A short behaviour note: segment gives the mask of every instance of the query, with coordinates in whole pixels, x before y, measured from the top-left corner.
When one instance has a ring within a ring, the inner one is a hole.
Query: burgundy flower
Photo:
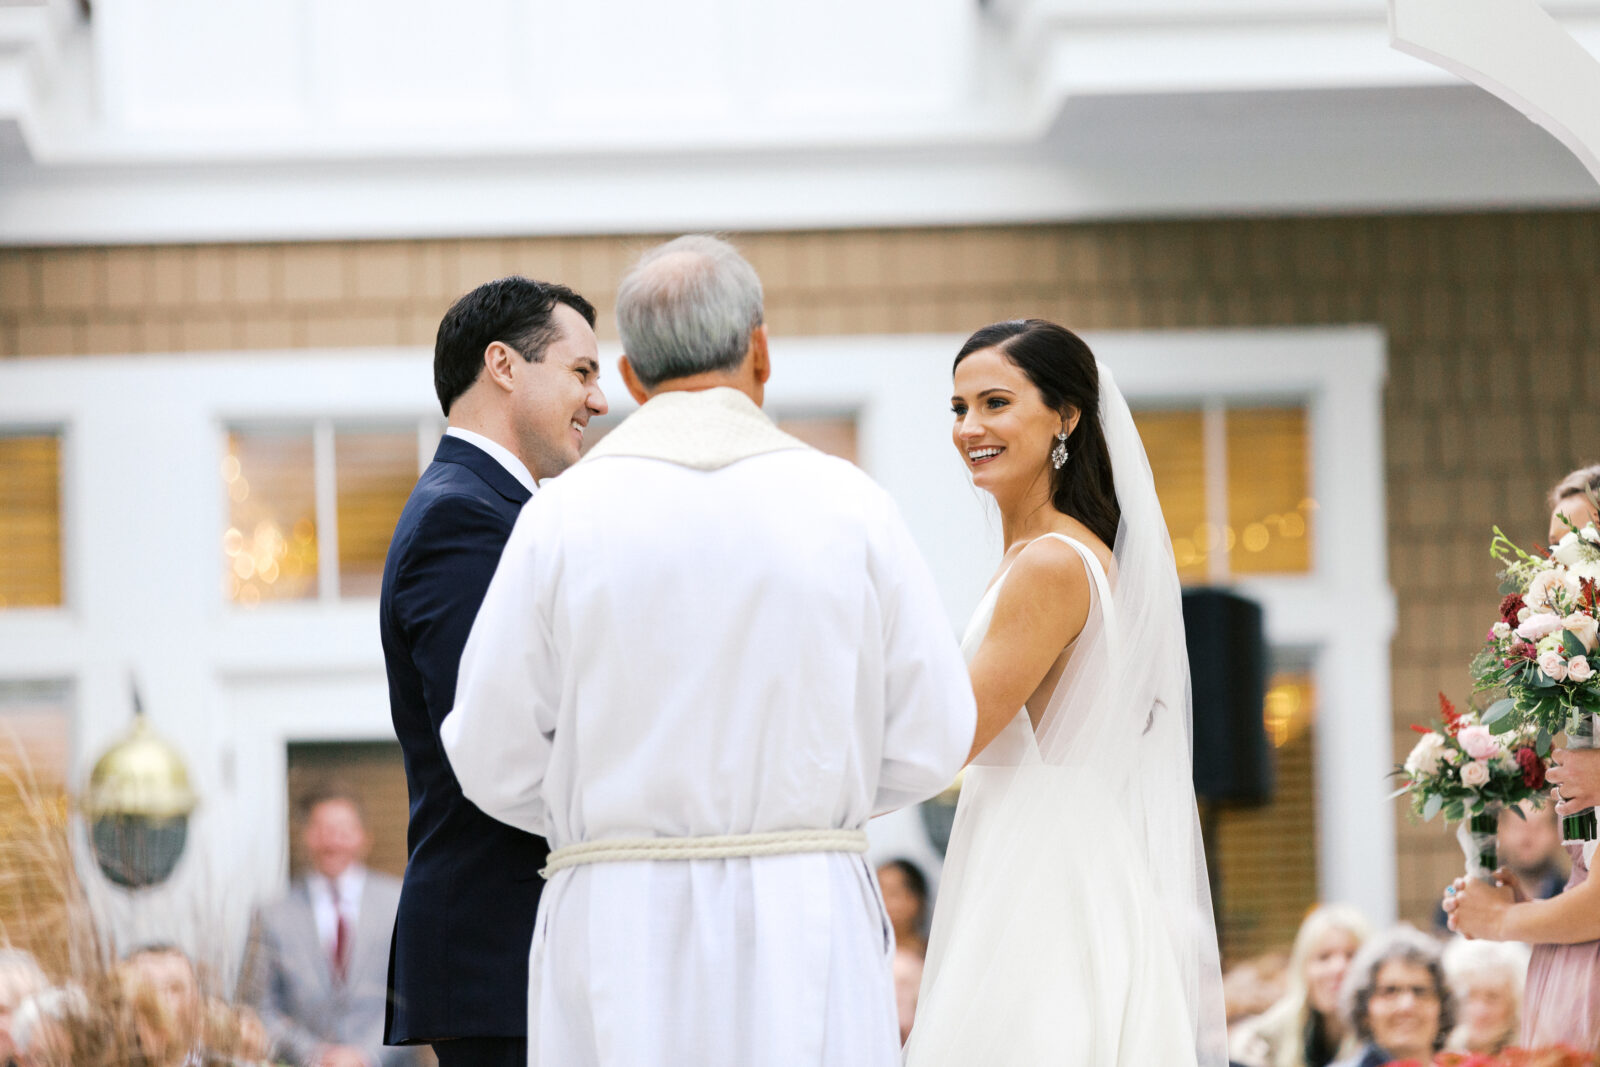
[[[1518,625],[1518,614],[1524,606],[1523,596],[1516,594],[1507,594],[1500,603],[1499,612],[1501,620],[1514,628]]]
[[[1536,790],[1543,789],[1546,784],[1544,763],[1533,748],[1524,747],[1517,750],[1515,754],[1516,761],[1521,769],[1524,785],[1528,788]]]

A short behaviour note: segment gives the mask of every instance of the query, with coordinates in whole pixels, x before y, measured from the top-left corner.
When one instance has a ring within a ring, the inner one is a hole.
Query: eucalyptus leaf
[[[1585,656],[1587,651],[1581,640],[1570,630],[1562,630],[1562,640],[1564,652],[1569,658]]]

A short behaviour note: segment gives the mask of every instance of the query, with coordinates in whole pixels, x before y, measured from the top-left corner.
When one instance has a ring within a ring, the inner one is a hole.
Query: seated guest
[[[257,1008],[270,1036],[275,1056],[297,1067],[407,1067],[420,1063],[416,1049],[383,1047],[389,948],[399,899],[400,881],[364,867],[371,844],[358,798],[348,789],[329,787],[310,795],[302,804],[302,839],[312,871],[293,885],[287,896],[259,912],[252,943],[241,982],[241,997]]]
[[[1454,1026],[1454,999],[1445,981],[1438,943],[1411,926],[1399,925],[1368,940],[1351,962],[1340,997],[1346,1023],[1363,1044],[1356,1055],[1338,1062],[1337,1067],[1381,1067],[1397,1060],[1430,1064]]]
[[[1325,1067],[1338,1058],[1355,1054],[1360,1044],[1347,1028],[1339,1010],[1339,992],[1349,964],[1369,934],[1368,923],[1358,910],[1345,905],[1331,904],[1317,907],[1301,922],[1289,959],[1285,989],[1281,997],[1260,1015],[1231,1027],[1230,1054],[1237,1063],[1252,1067]]]
[[[1459,939],[1449,944],[1442,955],[1445,973],[1458,1007],[1458,1024],[1448,1038],[1446,1047],[1453,1051],[1490,1055],[1497,1055],[1517,1038],[1520,1027],[1523,988],[1530,956],[1528,948],[1519,944]]]
[[[925,933],[929,892],[926,878],[917,866],[905,859],[896,859],[879,866],[877,875],[886,913],[893,929],[896,945],[892,968],[901,1040],[907,1039],[913,1022],[923,973],[923,959],[926,949]]]
[[[16,1060],[23,1067],[69,1067],[96,1062],[98,1049],[87,1048],[94,1035],[89,1001],[83,991],[74,987],[40,989],[18,1004],[12,1024]]]
[[[137,1007],[141,1000],[153,1006],[153,1011],[139,1013],[142,1021],[140,1038],[150,1063],[155,1067],[186,1067],[202,1063],[200,1026],[202,1001],[198,978],[193,963],[185,952],[171,944],[157,943],[137,948],[124,957],[119,972],[126,995]]]
[[[1535,808],[1527,801],[1521,805],[1522,816],[1511,810],[1503,811],[1499,819],[1498,860],[1516,875],[1525,894],[1531,899],[1548,899],[1562,892],[1568,877],[1568,860],[1561,843],[1560,827],[1553,804],[1547,803],[1541,808]]]
[[[895,858],[878,868],[877,874],[886,912],[893,928],[897,947],[910,950],[920,957],[925,954],[926,946],[925,933],[929,891],[926,878],[920,869],[908,860]]]
[[[48,987],[48,981],[32,955],[22,949],[0,948],[0,1067],[14,1067],[17,1057],[12,1027],[15,1011],[24,1000]]]

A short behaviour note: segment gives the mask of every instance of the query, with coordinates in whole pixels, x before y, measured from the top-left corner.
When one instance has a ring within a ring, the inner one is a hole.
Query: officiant
[[[728,243],[695,235],[650,250],[622,282],[618,298],[624,384],[643,406],[522,511],[468,640],[443,742],[464,794],[489,815],[550,840],[552,851],[530,959],[530,1065],[898,1065],[900,1044],[891,976],[892,931],[863,849],[869,817],[937,794],[960,769],[973,738],[976,712],[967,673],[930,574],[890,497],[858,469],[784,434],[759,410],[770,368],[759,278]]]

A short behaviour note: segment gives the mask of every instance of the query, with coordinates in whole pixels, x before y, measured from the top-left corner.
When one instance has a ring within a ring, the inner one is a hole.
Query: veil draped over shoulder
[[[1080,547],[1097,589],[1090,615],[1035,730],[1025,708],[967,770],[931,935],[921,1003],[906,1055],[910,1065],[970,1062],[1071,1062],[1097,1065],[1198,1063],[1199,1067],[1226,1067],[1227,1051],[1218,950],[1192,778],[1192,711],[1179,582],[1169,538],[1147,458],[1129,409],[1108,368],[1100,365],[1100,412],[1121,513],[1109,583]]]

